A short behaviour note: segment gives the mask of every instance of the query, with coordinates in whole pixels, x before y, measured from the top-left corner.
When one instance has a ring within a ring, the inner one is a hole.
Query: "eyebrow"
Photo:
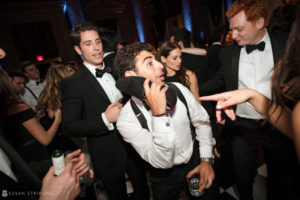
[[[144,58],[143,63],[148,59],[152,59],[154,57],[152,56],[148,56]]]

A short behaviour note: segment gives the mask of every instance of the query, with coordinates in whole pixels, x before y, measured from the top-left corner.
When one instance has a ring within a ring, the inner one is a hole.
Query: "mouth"
[[[95,53],[97,54],[93,54],[93,57],[97,58],[101,58],[102,54],[100,53]]]
[[[164,78],[164,73],[162,73],[162,74],[158,76],[158,79],[162,81],[166,78]]]

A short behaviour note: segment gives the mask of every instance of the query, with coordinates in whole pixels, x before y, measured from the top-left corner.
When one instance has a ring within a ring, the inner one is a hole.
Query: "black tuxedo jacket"
[[[196,55],[188,53],[182,52],[182,66],[192,71],[196,74],[198,81],[198,85],[199,85],[205,82],[207,79],[204,71],[208,68],[208,61],[206,56]]]
[[[239,60],[240,56],[241,47],[237,45],[232,45],[222,49],[220,53],[220,66],[218,71],[213,79],[199,86],[199,89],[201,96],[214,94],[224,87],[226,92],[227,91],[238,89]],[[280,60],[283,55],[285,49],[285,45],[288,35],[289,34],[279,32],[275,33],[269,33],[273,53],[274,65]]]
[[[109,180],[118,178],[125,174],[127,155],[123,141],[116,128],[112,131],[109,131],[102,119],[101,115],[111,103],[105,92],[94,76],[84,65],[74,75],[64,79],[61,83],[62,105],[62,124],[64,133],[71,137],[87,137],[87,142],[92,162],[96,177],[102,180]]]

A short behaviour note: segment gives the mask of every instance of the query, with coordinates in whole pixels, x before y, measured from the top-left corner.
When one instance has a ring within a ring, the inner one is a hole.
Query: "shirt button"
[[[166,125],[167,127],[171,125],[170,124],[169,122],[166,122]]]

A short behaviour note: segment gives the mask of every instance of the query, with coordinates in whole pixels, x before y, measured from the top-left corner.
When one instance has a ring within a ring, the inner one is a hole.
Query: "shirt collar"
[[[95,70],[97,67],[88,63],[85,61],[83,63],[91,73],[95,76]],[[103,61],[103,65],[102,69],[106,68],[105,67],[105,65]]]

